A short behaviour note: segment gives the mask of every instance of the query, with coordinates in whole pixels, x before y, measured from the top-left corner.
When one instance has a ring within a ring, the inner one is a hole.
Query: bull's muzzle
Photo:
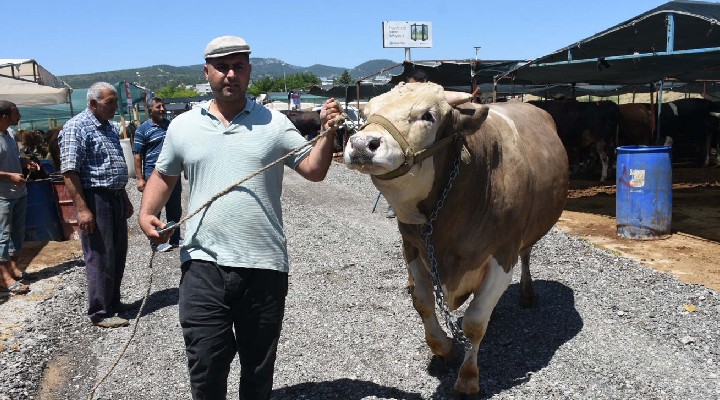
[[[356,164],[368,164],[372,162],[372,159],[381,144],[381,138],[376,136],[366,135],[361,136],[356,134],[352,136],[348,139],[350,162]]]

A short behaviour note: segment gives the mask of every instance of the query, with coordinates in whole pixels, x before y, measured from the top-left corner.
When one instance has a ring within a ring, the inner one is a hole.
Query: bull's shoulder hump
[[[493,103],[488,105],[490,114],[494,113],[506,117],[514,119],[529,117],[535,117],[548,114],[545,111],[529,103],[515,102],[509,102],[507,103]]]

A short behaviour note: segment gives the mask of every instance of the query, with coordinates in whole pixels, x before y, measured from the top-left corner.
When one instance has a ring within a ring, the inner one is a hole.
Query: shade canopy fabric
[[[667,3],[608,29],[550,54],[524,64],[509,72],[507,76],[535,83],[584,83],[600,85],[615,84],[645,84],[661,80],[675,80],[683,82],[704,81],[720,81],[720,3],[697,1],[671,1]]]
[[[70,94],[72,90],[66,83],[53,75],[34,60],[30,59],[0,59],[0,99],[10,101],[19,106],[38,106],[68,103],[71,101]]]
[[[391,77],[390,83],[394,85],[400,82],[405,81],[407,76],[415,69],[419,69],[426,73],[430,81],[445,87],[471,87],[473,84],[492,83],[495,77],[504,73],[520,65],[520,61],[516,60],[443,60],[441,61],[405,61],[403,64],[403,72],[399,75],[395,75]]]

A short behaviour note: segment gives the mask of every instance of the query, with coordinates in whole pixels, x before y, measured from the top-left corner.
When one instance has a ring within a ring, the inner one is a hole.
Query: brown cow
[[[541,109],[523,103],[471,104],[469,94],[443,91],[442,87],[431,83],[401,83],[391,91],[372,99],[364,109],[368,120],[364,128],[349,139],[344,151],[344,160],[348,167],[371,175],[373,182],[395,210],[402,239],[404,257],[414,284],[411,288],[413,303],[424,324],[426,341],[433,353],[447,360],[453,358],[453,340],[442,330],[435,313],[434,275],[440,282],[442,294],[450,310],[455,310],[473,295],[462,320],[462,331],[470,343],[454,387],[459,394],[472,395],[479,392],[478,350],[495,305],[511,281],[513,266],[521,259],[521,303],[528,306],[535,302],[529,267],[529,258],[532,246],[551,229],[563,210],[568,186],[568,166],[567,157],[550,115]],[[432,245],[432,252],[426,244],[426,238]]]
[[[302,135],[309,140],[316,136],[319,132],[321,127],[319,112],[310,111],[280,110],[281,113],[285,114]]]
[[[620,119],[619,117],[618,142],[618,146],[639,145],[650,145],[654,144],[653,113],[654,112],[649,103],[629,103],[619,105]]]

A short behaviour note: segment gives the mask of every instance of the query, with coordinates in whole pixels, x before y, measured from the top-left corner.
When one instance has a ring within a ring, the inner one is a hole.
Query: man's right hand
[[[154,215],[148,214],[139,214],[138,221],[141,229],[151,242],[157,244],[167,242],[174,231],[174,228],[162,234],[159,234],[158,229],[162,229],[166,227],[166,223],[163,222]]]
[[[137,182],[136,184],[137,190],[142,193],[145,187],[146,183],[145,179],[141,178],[137,178]]]

